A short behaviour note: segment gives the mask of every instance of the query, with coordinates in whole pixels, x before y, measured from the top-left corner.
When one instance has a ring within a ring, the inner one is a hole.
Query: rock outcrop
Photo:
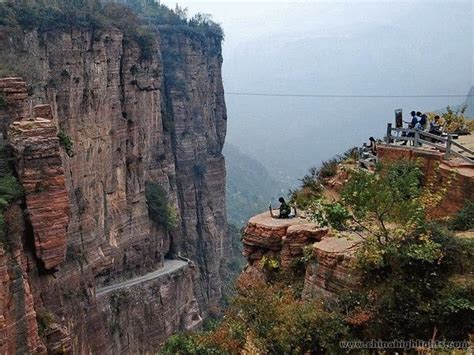
[[[35,111],[36,118],[29,120],[17,121],[11,124],[8,134],[9,143],[16,161],[16,170],[25,193],[28,216],[34,232],[34,239],[36,256],[43,262],[46,269],[51,269],[56,267],[65,260],[66,252],[66,234],[69,221],[69,198],[66,190],[65,179],[60,150],[57,128],[52,120],[51,106],[36,106]]]
[[[326,238],[313,245],[312,257],[306,268],[304,287],[302,294],[303,298],[330,297],[340,294],[344,291],[357,288],[361,278],[355,271],[352,265],[357,247],[361,241],[360,237],[353,234],[338,237]]]
[[[93,30],[75,29],[70,31],[26,32],[19,47],[4,47],[30,65],[25,84],[19,77],[0,80],[0,93],[6,97],[7,106],[0,107],[0,128],[7,136],[10,151],[15,157],[16,174],[24,187],[26,208],[23,212],[25,225],[20,244],[2,252],[3,264],[22,251],[27,266],[16,276],[5,276],[5,268],[0,269],[5,288],[0,295],[0,309],[5,315],[0,320],[1,341],[0,350],[33,352],[46,348],[49,352],[71,351],[75,353],[118,353],[153,352],[170,333],[195,327],[221,299],[222,282],[220,276],[222,261],[229,251],[225,205],[225,166],[222,152],[226,131],[226,111],[221,74],[221,36],[194,37],[184,32],[158,31],[152,43],[152,55],[144,59],[139,45],[116,29]],[[98,288],[133,279],[162,268],[166,260],[178,255],[191,259],[195,266],[133,287],[117,294],[95,297]],[[150,220],[144,186],[153,181],[165,190],[170,208],[175,209],[179,224],[170,230]],[[11,299],[20,299],[14,280],[24,282],[30,308],[11,310]],[[30,340],[19,347],[18,334],[29,334]],[[58,133],[68,142],[61,149]]]
[[[357,235],[351,234],[336,236],[332,235],[328,228],[322,228],[302,218],[284,219],[275,219],[267,212],[251,218],[244,232],[243,242],[244,246],[244,254],[248,262],[245,272],[264,280],[268,280],[268,272],[265,263],[271,260],[275,261],[270,272],[277,266],[279,272],[288,271],[295,279],[304,278],[304,284],[302,292],[302,296],[306,298],[325,297],[330,298],[344,290],[357,287],[360,278],[351,267],[357,247],[361,240]],[[303,256],[306,261],[305,269],[302,275],[295,274],[294,264],[300,263]],[[304,249],[309,248],[309,252]]]
[[[424,175],[424,179],[433,186],[436,192],[436,188],[446,187],[446,191],[441,194],[442,199],[428,209],[428,213],[431,218],[441,218],[450,216],[462,209],[467,201],[472,201],[474,198],[474,165],[466,162],[460,159],[452,159],[448,160],[444,159],[445,154],[436,150],[421,148],[397,147],[390,145],[381,144],[378,148],[378,157],[381,162],[385,162],[396,161],[402,159],[415,161],[419,163]]]
[[[247,259],[248,265],[245,271],[259,276],[265,278],[264,265],[261,264],[264,258],[277,261],[282,270],[288,270],[299,258],[304,256],[304,247],[312,245],[314,242],[319,241],[328,234],[328,228],[320,228],[316,225],[302,218],[280,219],[275,219],[270,216],[269,212],[265,212],[250,219],[244,231],[243,241],[243,254]]]

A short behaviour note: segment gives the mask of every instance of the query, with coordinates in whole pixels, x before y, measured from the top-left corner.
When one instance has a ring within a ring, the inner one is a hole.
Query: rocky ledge
[[[329,298],[346,290],[357,288],[360,281],[360,277],[351,266],[354,260],[355,253],[360,242],[361,238],[354,234],[349,234],[336,237],[325,238],[313,245],[312,256],[306,267],[306,272],[303,293],[303,298],[329,297]]]
[[[360,279],[350,267],[361,238],[353,234],[335,236],[329,230],[309,221],[305,218],[281,219],[272,218],[268,211],[250,219],[245,229],[243,239],[244,249],[243,253],[248,262],[245,272],[268,281],[268,273],[265,269],[265,260],[274,260],[274,265],[278,267],[280,271],[287,271],[294,272],[293,266],[304,256],[307,260],[305,268],[303,297],[310,298],[322,296],[330,297],[345,289],[356,287]],[[304,275],[293,275],[297,278]]]

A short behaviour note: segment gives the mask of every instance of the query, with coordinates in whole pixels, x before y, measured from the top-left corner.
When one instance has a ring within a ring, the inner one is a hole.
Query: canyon
[[[139,353],[156,351],[168,336],[180,330],[195,329],[221,302],[223,285],[222,274],[226,258],[232,251],[227,229],[225,201],[225,164],[222,150],[225,138],[227,117],[221,73],[222,62],[221,35],[194,36],[185,31],[155,30],[150,55],[144,58],[141,46],[116,28],[96,29],[78,28],[70,31],[53,30],[41,32],[36,29],[23,32],[19,41],[2,38],[2,51],[29,70],[21,77],[13,76],[0,79],[0,93],[6,101],[0,108],[0,131],[9,162],[24,191],[24,198],[9,204],[5,211],[6,233],[0,244],[0,353]],[[150,219],[145,186],[150,183],[158,185],[165,191],[169,207],[176,212],[178,223],[170,229]]]

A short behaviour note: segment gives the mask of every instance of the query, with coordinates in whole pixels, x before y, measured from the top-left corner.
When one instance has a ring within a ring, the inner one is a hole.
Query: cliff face
[[[163,32],[155,37],[150,59],[142,59],[140,47],[117,30],[90,31],[74,30],[70,32],[26,33],[18,56],[29,63],[34,80],[32,94],[28,99],[20,80],[7,79],[0,84],[0,90],[7,96],[8,107],[0,110],[2,131],[11,126],[7,136],[18,176],[25,188],[24,227],[19,233],[20,242],[0,252],[0,275],[5,286],[0,294],[0,351],[37,350],[44,346],[53,351],[72,349],[76,352],[153,351],[173,331],[195,327],[221,297],[220,263],[229,247],[226,234],[225,192],[225,167],[222,152],[226,129],[226,113],[221,75],[222,58],[219,38],[194,38],[184,33]],[[168,199],[177,211],[179,224],[171,231],[152,223],[148,215],[145,188],[146,182],[155,182],[166,190]],[[155,272],[170,265],[167,260],[180,255],[194,262],[155,277]],[[99,296],[97,290],[148,274],[144,281],[127,285]],[[8,97],[14,82],[23,88],[16,97]],[[11,303],[21,298],[30,306],[19,309]],[[44,117],[50,109],[40,106],[32,112],[29,108],[43,104],[51,105],[51,117]],[[20,328],[31,334],[20,339]]]
[[[302,298],[308,298],[323,297],[332,298],[343,290],[359,287],[360,276],[355,274],[351,267],[357,247],[361,240],[357,235],[334,236],[327,228],[322,228],[304,218],[282,219],[273,219],[267,211],[250,219],[244,232],[244,254],[248,262],[245,272],[266,281],[271,277],[271,272],[288,273],[295,284],[302,279]],[[304,263],[303,267],[295,267]]]

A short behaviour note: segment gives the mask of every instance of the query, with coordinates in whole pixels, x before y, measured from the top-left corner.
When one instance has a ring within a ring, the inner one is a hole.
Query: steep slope
[[[17,58],[17,63],[28,65],[23,75],[30,89],[28,98],[25,86],[15,102],[8,81],[0,88],[9,103],[0,109],[1,126],[12,150],[17,174],[22,182],[22,166],[30,166],[38,182],[63,171],[69,220],[56,220],[66,232],[57,227],[49,238],[65,248],[54,248],[45,260],[41,247],[49,251],[38,233],[43,222],[34,220],[33,205],[55,206],[48,195],[36,185],[32,189],[37,198],[32,205],[29,200],[30,192],[26,189],[26,205],[20,200],[25,218],[15,230],[7,225],[6,247],[0,253],[2,282],[6,293],[0,295],[0,352],[58,351],[122,353],[153,352],[166,337],[177,330],[194,328],[220,300],[222,285],[220,274],[222,260],[229,251],[225,204],[225,166],[222,151],[226,130],[226,112],[221,75],[221,36],[208,34],[198,36],[182,27],[164,26],[155,29],[148,48],[125,32],[116,28],[27,29],[13,41],[9,31],[3,33],[2,56]],[[170,230],[150,219],[144,186],[151,181],[166,190],[168,200],[177,213],[179,224]],[[9,124],[20,119],[50,124],[51,143],[60,153],[57,172],[48,170],[50,155],[38,156],[29,147],[28,138],[38,143],[45,140],[44,133],[25,121],[21,135],[6,133]],[[167,261],[180,255],[191,260],[186,267],[172,268],[168,273],[103,294],[96,290],[160,270]],[[51,104],[51,118],[37,109],[33,114],[29,108],[39,104]],[[25,306],[15,306],[15,300],[24,299]],[[27,165],[34,157],[39,163]]]

